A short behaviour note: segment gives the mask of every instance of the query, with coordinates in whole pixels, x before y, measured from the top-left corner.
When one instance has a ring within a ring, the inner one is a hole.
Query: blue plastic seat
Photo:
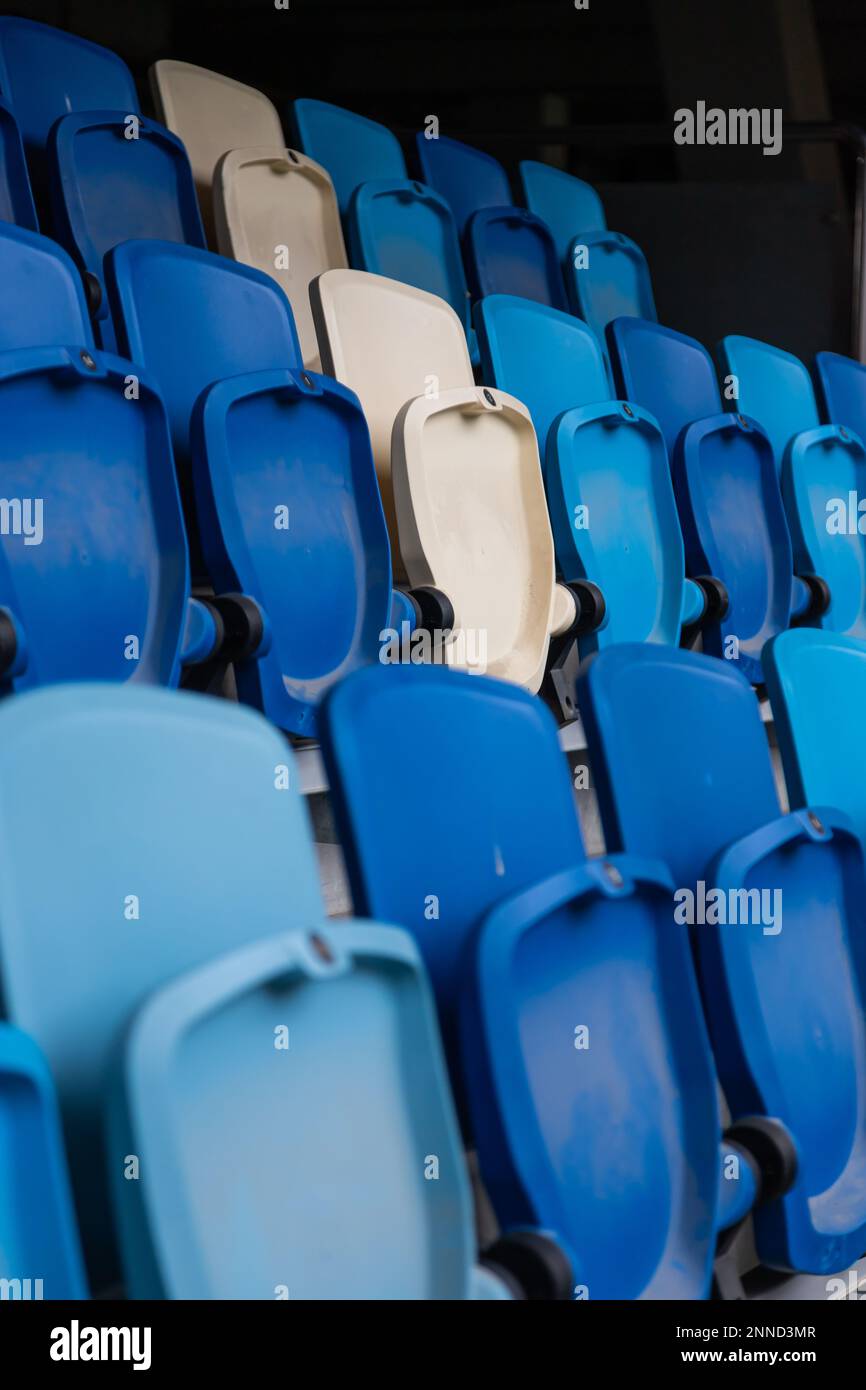
[[[27,1035],[5,1023],[0,1023],[0,1276],[4,1299],[84,1299],[87,1291],[63,1145],[57,1100],[51,1074],[39,1049]]]
[[[0,17],[0,91],[14,111],[22,136],[38,198],[46,192],[44,157],[49,133],[55,121],[71,112],[108,110],[131,115],[139,113],[139,102],[132,74],[121,58],[110,50],[61,29],[18,17]]]
[[[324,914],[306,814],[285,740],[257,714],[225,702],[186,693],[95,684],[49,688],[0,705],[0,961],[6,1018],[32,1036],[44,1052],[58,1088],[73,1182],[92,1286],[97,1290],[116,1274],[106,1191],[110,1173],[123,1173],[128,1149],[104,1151],[102,1130],[109,1064],[117,1060],[130,1015],[163,983],[224,953],[299,928],[314,930]]]
[[[780,635],[764,652],[764,666],[790,802],[797,807],[822,804],[837,807],[850,818],[866,848],[866,777],[861,753],[864,699],[866,695],[866,643],[859,639],[803,628]]]
[[[519,176],[526,206],[546,223],[554,236],[561,263],[565,265],[570,255],[575,238],[584,238],[588,233],[606,231],[606,221],[602,202],[597,192],[591,185],[568,173],[545,163],[525,160],[519,163]]]
[[[430,992],[416,947],[405,933],[371,924],[340,923],[335,929],[312,924],[221,958],[159,989],[142,1008],[131,1027],[122,1064],[123,1086],[112,1119],[110,1151],[139,1155],[141,1181],[125,1182],[119,1163],[112,1172],[123,1237],[128,1289],[133,1297],[189,1299],[453,1299],[509,1297],[505,1287],[489,1271],[475,1270],[471,1197]],[[285,895],[286,922],[301,919],[291,895]]]
[[[410,284],[442,298],[455,310],[464,325],[473,362],[477,362],[477,346],[471,320],[471,307],[456,225],[449,204],[431,189],[419,183],[404,179],[397,181],[374,180],[358,187],[351,199],[349,215],[349,245],[353,267]]]
[[[724,411],[712,361],[701,343],[641,318],[618,318],[608,328],[608,340],[619,392],[655,416],[666,438],[685,546],[687,574],[710,588],[710,611],[703,630],[704,651],[735,661],[753,683],[761,682],[760,655],[766,640],[788,627],[792,615],[806,611],[813,596],[805,583],[795,583],[790,539],[770,440],[753,418]]]
[[[297,147],[325,168],[332,179],[343,216],[348,216],[352,195],[360,185],[373,180],[406,180],[406,165],[398,139],[386,126],[331,103],[300,97],[291,104],[290,117]]]
[[[473,215],[469,222],[465,238],[465,252],[471,292],[476,299],[495,294],[509,294],[565,310],[568,305],[554,239],[545,223],[529,211],[515,207],[484,208]]]
[[[132,364],[84,348],[44,347],[0,353],[0,459],[5,491],[0,514],[0,602],[4,631],[0,669],[0,692],[22,691],[57,681],[103,680],[131,684],[178,684],[182,662],[200,661],[217,645],[215,617],[207,606],[190,598],[188,553],[164,407],[149,376],[138,371],[135,403],[127,393]]]
[[[0,224],[0,350],[75,344],[88,349],[93,347],[93,334],[81,279],[72,260],[56,242],[39,234],[8,224]]]
[[[668,928],[672,883],[654,859],[585,860],[568,772],[549,713],[529,694],[496,681],[426,667],[369,668],[350,677],[332,692],[323,710],[323,746],[356,909],[399,923],[411,932],[430,971],[448,1050],[481,1161],[481,1172],[504,1229],[529,1224],[541,1226],[561,1241],[590,1297],[703,1297],[707,1290],[720,1211],[719,1140],[715,1079],[686,938]],[[741,1196],[747,1205],[753,1197],[745,1162]],[[417,749],[431,750],[418,778]],[[577,1038],[588,1027],[591,1045],[582,1052]]]
[[[33,199],[20,131],[11,108],[6,102],[0,100],[0,220],[11,222],[34,231],[38,231],[38,221]]]
[[[143,237],[204,247],[206,243],[189,161],[181,141],[160,125],[137,117],[133,128],[121,111],[91,111],[64,116],[52,129],[48,144],[48,164],[53,206],[53,222],[58,237],[76,259],[87,280],[92,308],[103,347],[114,350],[116,339],[111,325],[103,278],[103,258],[117,243]]]
[[[616,641],[656,641],[679,643],[682,623],[695,621],[704,609],[704,596],[685,576],[684,551],[664,440],[654,420],[638,407],[612,400],[599,344],[590,329],[572,315],[515,297],[491,295],[478,304],[475,313],[482,352],[483,379],[514,395],[529,407],[539,438],[559,572],[568,582],[586,578],[600,588],[607,608],[603,626],[579,639],[582,655]]]
[[[866,366],[845,355],[828,352],[820,352],[815,356],[814,365],[817,395],[822,411],[822,418],[825,423],[845,426],[857,433],[861,439],[866,438]]]
[[[822,426],[810,374],[800,359],[762,342],[742,337],[727,337],[720,346],[726,371],[737,378],[740,400],[747,400],[749,412],[762,422],[768,420],[767,431],[773,441],[793,547],[794,569],[814,589],[823,588],[823,600],[808,614],[809,623],[845,635],[866,638],[866,526],[859,503],[866,487],[866,447],[845,419]]]
[[[451,207],[461,236],[466,232],[469,220],[479,209],[504,207],[512,203],[509,181],[503,166],[494,158],[485,152],[457,140],[442,136],[430,138],[422,131],[416,133],[416,154],[424,183],[436,190]]]
[[[604,653],[586,665],[577,684],[608,850],[664,858],[677,888],[664,931],[685,941],[691,927],[718,1072],[734,1122],[755,1115],[781,1122],[796,1146],[798,1172],[788,1192],[769,1193],[754,1214],[758,1255],[772,1267],[824,1274],[843,1269],[863,1252],[866,1233],[866,940],[863,934],[865,881],[862,849],[845,816],[823,806],[781,815],[763,725],[753,693],[738,671],[691,652],[624,646]],[[776,648],[801,638],[800,633],[777,638]]]
[[[603,230],[578,235],[567,254],[564,271],[571,307],[596,333],[600,342],[604,345],[607,325],[616,318],[627,316],[653,321],[657,318],[649,270],[644,254],[632,240],[620,233]]]
[[[235,666],[239,696],[258,707],[282,728],[308,736],[315,733],[317,706],[329,687],[360,664],[378,658],[381,632],[391,624],[392,603],[401,603],[392,592],[390,550],[367,426],[356,395],[331,379],[294,369],[232,377],[205,390],[194,413],[193,438],[196,496],[208,569],[218,592],[243,592],[259,603],[270,637],[256,658]]]

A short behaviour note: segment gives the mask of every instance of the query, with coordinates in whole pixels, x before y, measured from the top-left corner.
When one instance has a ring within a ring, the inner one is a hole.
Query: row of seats
[[[856,734],[866,682],[866,645],[805,629],[773,639],[766,662],[794,809],[781,815],[760,716],[748,684],[732,666],[676,649],[620,646],[585,662],[578,685],[608,844],[606,858],[587,860],[553,721],[540,703],[514,686],[430,668],[364,669],[341,683],[325,703],[324,744],[357,910],[368,920],[325,924],[310,837],[285,745],[257,715],[191,694],[65,686],[22,697],[0,711],[0,946],[8,1023],[0,1031],[0,1127],[19,1185],[0,1205],[2,1273],[44,1272],[46,1297],[84,1294],[79,1229],[95,1288],[116,1274],[119,1251],[133,1297],[507,1297],[541,1287],[593,1298],[706,1297],[718,1235],[753,1213],[758,1254],[769,1267],[822,1273],[840,1270],[866,1249],[866,957],[863,914],[866,799],[849,757],[824,758],[815,718],[818,703],[839,747]],[[696,974],[685,931],[670,929],[673,886],[708,881],[728,899],[780,895],[785,917],[695,927]],[[462,1143],[473,1143],[504,1237],[477,1269]],[[453,1111],[427,982],[429,974],[459,1108]],[[59,1093],[78,1219],[72,1217],[52,1075]],[[718,1074],[736,1123],[723,1134],[715,1082]],[[419,738],[434,751],[422,779],[415,772]],[[68,833],[85,815],[87,838]]]

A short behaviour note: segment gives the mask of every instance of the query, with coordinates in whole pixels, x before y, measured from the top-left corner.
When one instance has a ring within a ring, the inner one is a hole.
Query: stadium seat
[[[377,474],[391,541],[395,575],[406,578],[400,557],[391,475],[391,446],[394,423],[403,406],[419,395],[433,401],[442,393],[475,385],[465,332],[459,318],[444,300],[398,281],[355,270],[331,270],[313,280],[309,290],[324,371],[351,389],[359,397],[370,431]]]
[[[80,276],[70,257],[56,242],[37,233],[3,222],[0,226],[0,350],[19,349],[74,344],[90,350],[94,345],[93,332]]]
[[[338,685],[323,707],[323,746],[356,909],[402,925],[412,933],[430,972],[466,1128],[479,1151],[481,1174],[504,1231],[528,1223],[547,1230],[569,1254],[577,1283],[590,1298],[702,1298],[708,1290],[717,1228],[755,1199],[750,1164],[743,1156],[741,1184],[722,1182],[716,1083],[686,936],[669,929],[671,880],[657,860],[625,857],[586,860],[567,770],[550,717],[539,702],[511,685],[426,667],[385,672],[372,666]],[[429,751],[418,777],[418,746]]]
[[[304,1300],[446,1300],[509,1297],[508,1285],[487,1269],[473,1268],[475,1252],[471,1198],[430,992],[417,949],[406,933],[370,924],[340,923],[334,930],[308,922],[290,895],[279,892],[273,906],[303,928],[224,956],[157,990],[137,1013],[124,1050],[121,1094],[112,1114],[113,1185],[123,1239],[128,1290],[136,1298]],[[311,852],[297,839],[284,841],[276,858],[309,877]],[[140,1182],[124,1181],[121,1156],[133,1151],[141,1162]]]
[[[476,299],[493,294],[511,294],[564,310],[568,305],[555,244],[547,226],[530,211],[514,207],[481,209],[470,220],[464,241],[471,292]]]
[[[120,57],[108,49],[60,29],[23,18],[0,16],[0,91],[14,112],[20,129],[37,200],[46,197],[45,152],[51,127],[57,119],[72,112],[113,111],[124,114],[139,114],[140,106],[132,74]]]
[[[572,310],[590,326],[604,346],[607,325],[615,318],[629,316],[651,321],[657,318],[648,265],[641,249],[627,237],[618,232],[599,231],[579,235],[564,266],[567,287]]]
[[[348,217],[352,195],[359,186],[373,180],[404,180],[408,177],[405,161],[398,139],[386,126],[331,103],[300,97],[292,103],[290,115],[295,141],[299,149],[324,167],[332,179],[343,216]]]
[[[490,295],[475,308],[484,379],[517,397],[528,407],[538,433],[559,574],[568,581],[589,580],[599,587],[606,607],[602,626],[580,637],[582,655],[617,641],[679,642],[682,624],[698,622],[705,608],[705,596],[685,574],[684,552],[664,440],[654,420],[638,407],[612,400],[599,344],[592,332],[572,315],[515,297]]]
[[[513,202],[507,173],[499,162],[487,153],[457,140],[442,136],[432,137],[421,131],[416,133],[416,154],[423,181],[443,197],[452,209],[461,237],[465,234],[471,218],[478,210],[492,208],[503,209]]]
[[[290,300],[305,366],[314,372],[322,369],[309,298],[309,282],[328,269],[346,268],[348,263],[334,187],[326,170],[309,158],[294,151],[274,146],[230,150],[219,160],[214,175],[214,211],[218,249],[224,255],[261,270],[276,279]]]
[[[26,1034],[0,1021],[0,1287],[2,1300],[76,1300],[88,1297],[62,1138],[58,1106],[53,1081],[41,1051]]]
[[[738,671],[695,653],[658,648],[621,646],[594,657],[582,671],[578,691],[608,850],[665,860],[677,887],[664,934],[693,940],[718,1073],[734,1123],[730,1137],[761,1136],[771,1144],[754,1230],[759,1257],[769,1267],[820,1274],[843,1270],[866,1249],[866,955],[863,851],[846,818],[822,804],[781,816],[763,724],[752,692]],[[806,637],[798,632],[777,638],[776,649]],[[772,1181],[773,1169],[787,1171],[790,1186]]]
[[[394,425],[391,465],[400,550],[414,596],[432,590],[445,597],[448,613],[431,624],[434,632],[452,633],[440,655],[448,665],[513,681],[536,693],[545,675],[550,637],[570,631],[581,613],[572,591],[555,583],[553,546],[535,435],[527,408],[512,397],[483,388],[467,387],[443,392],[436,398],[417,397],[402,408]]]
[[[110,319],[103,275],[104,256],[119,242],[148,237],[205,248],[205,239],[189,162],[181,141],[162,126],[136,117],[134,126],[121,112],[75,113],[59,120],[50,132],[47,157],[56,235],[77,261],[84,276],[91,309],[103,348],[115,351],[116,339]]]
[[[234,663],[238,693],[281,727],[297,735],[314,736],[318,703],[330,686],[360,664],[379,658],[381,632],[402,621],[415,622],[408,599],[392,593],[390,551],[366,423],[355,395],[334,381],[296,369],[234,376],[205,390],[196,405],[192,424],[196,499],[207,568],[218,594],[246,595],[254,601],[267,638]]]
[[[608,327],[608,341],[619,394],[650,412],[660,424],[667,443],[685,545],[687,574],[700,582],[708,597],[708,612],[702,633],[705,652],[734,660],[754,684],[762,683],[760,656],[766,640],[788,627],[792,615],[807,614],[820,600],[819,589],[794,578],[790,536],[782,502],[770,440],[758,424],[746,415],[724,412],[712,360],[701,344],[686,336],[641,319],[620,317]]]
[[[0,100],[0,220],[10,222],[34,231],[38,231],[38,223],[20,131],[11,108],[6,102]]]
[[[818,399],[821,406],[823,423],[841,425],[854,430],[861,440],[866,439],[866,366],[845,355],[829,352],[819,352],[815,358],[814,365]]]
[[[606,220],[601,200],[595,189],[589,184],[562,170],[538,161],[523,160],[519,165],[519,174],[525,205],[545,222],[553,234],[562,266],[572,260],[572,247],[576,238],[583,238],[589,233],[606,231]]]
[[[84,348],[42,347],[0,353],[0,462],[4,489],[0,521],[0,693],[18,692],[58,681],[104,680],[121,683],[177,685],[182,664],[195,664],[211,654],[222,638],[219,618],[209,605],[191,599],[188,554],[164,407],[151,377],[125,361]]]
[[[285,143],[281,122],[275,107],[265,95],[256,89],[204,68],[175,60],[160,60],[153,65],[149,74],[151,90],[158,119],[184,143],[193,171],[203,223],[211,246],[216,247],[213,201],[214,171],[221,157],[228,151],[253,147],[283,148]]]
[[[795,572],[823,594],[823,602],[810,617],[810,623],[841,635],[866,638],[866,522],[861,530],[859,501],[866,488],[866,452],[862,438],[844,421],[822,426],[809,371],[796,357],[756,340],[734,336],[724,339],[720,347],[725,371],[737,378],[740,402],[765,426],[773,442],[793,547]]]
[[[315,931],[324,914],[307,818],[285,740],[257,714],[222,701],[182,692],[92,684],[45,689],[0,705],[0,956],[6,1018],[33,1037],[44,1053],[57,1084],[85,1254],[94,1292],[116,1276],[105,1181],[115,1167],[128,1175],[127,1150],[104,1153],[103,1126],[110,1065],[116,1062],[132,1012],[168,980],[237,948],[299,928]]]
[[[473,363],[477,363],[477,346],[472,325],[471,308],[456,225],[448,203],[431,189],[417,182],[376,180],[359,186],[351,198],[348,223],[351,258],[354,267],[407,283],[444,299],[454,309],[464,326]]]
[[[842,811],[850,820],[866,849],[866,778],[862,748],[863,703],[866,692],[866,644],[862,640],[810,629],[787,632],[768,646],[764,656],[765,673],[790,802],[795,807],[830,805]]]

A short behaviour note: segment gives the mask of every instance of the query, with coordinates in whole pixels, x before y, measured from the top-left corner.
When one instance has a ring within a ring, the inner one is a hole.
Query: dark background
[[[775,159],[749,147],[675,147],[672,114],[679,106],[781,107],[788,122],[866,122],[866,3],[856,0],[591,0],[587,10],[575,10],[573,0],[526,0],[522,3],[469,3],[465,0],[290,0],[289,11],[278,11],[270,0],[35,0],[3,10],[52,23],[114,48],[136,74],[145,113],[152,114],[146,70],[159,57],[173,57],[207,66],[265,90],[283,113],[290,98],[303,95],[328,99],[390,124],[406,143],[428,114],[438,115],[441,133],[474,142],[501,158],[512,173],[520,157],[545,158],[599,185],[612,229],[627,233],[642,245],[650,262],[660,320],[712,344],[727,331],[765,338],[808,358],[819,348],[851,349],[853,155],[848,147],[787,142]],[[646,142],[640,129],[657,126],[661,138]],[[617,126],[602,139],[592,128]]]

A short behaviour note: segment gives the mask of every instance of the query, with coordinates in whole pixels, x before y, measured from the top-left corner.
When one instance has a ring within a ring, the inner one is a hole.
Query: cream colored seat
[[[542,685],[551,637],[569,630],[578,612],[572,592],[555,582],[554,551],[535,433],[527,408],[510,395],[475,386],[443,391],[436,400],[418,396],[400,410],[393,432],[392,482],[402,556],[412,589],[431,586],[446,597],[454,611],[453,639],[432,657],[456,667],[506,679],[535,692]]]
[[[316,371],[322,370],[309,296],[310,281],[327,270],[344,268],[348,265],[337,200],[328,171],[307,157],[281,145],[230,150],[219,159],[214,176],[214,215],[219,252],[272,275],[283,288],[292,306],[306,368]]]
[[[401,580],[406,576],[401,563],[391,478],[391,442],[395,419],[408,402],[419,396],[433,403],[445,392],[475,386],[464,329],[456,313],[444,300],[403,283],[361,271],[331,270],[316,278],[309,289],[324,371],[355,391],[361,402],[370,430],[376,468],[392,545],[395,571]]]
[[[283,148],[285,141],[280,118],[272,102],[260,91],[210,70],[176,60],[160,60],[151,67],[149,76],[158,119],[184,141],[192,166],[203,219],[211,247],[216,246],[213,210],[213,177],[218,160],[229,150],[259,146]]]

